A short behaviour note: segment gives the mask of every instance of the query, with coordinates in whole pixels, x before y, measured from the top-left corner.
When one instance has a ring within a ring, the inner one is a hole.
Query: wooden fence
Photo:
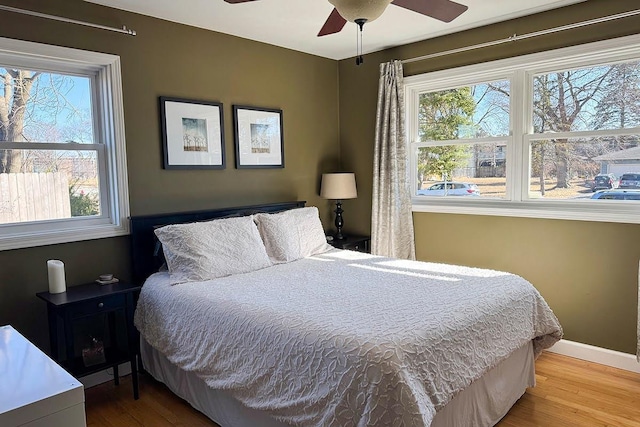
[[[71,213],[68,178],[66,173],[58,172],[54,173],[0,173],[0,224],[63,218],[71,218]]]

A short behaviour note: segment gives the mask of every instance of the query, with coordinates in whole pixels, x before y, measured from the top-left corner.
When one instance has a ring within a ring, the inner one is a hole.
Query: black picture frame
[[[235,151],[236,157],[236,169],[251,168],[284,168],[284,140],[283,113],[282,109],[276,109],[237,105],[233,105]]]
[[[161,96],[159,97],[163,151],[163,169],[226,169],[223,104],[218,102]]]

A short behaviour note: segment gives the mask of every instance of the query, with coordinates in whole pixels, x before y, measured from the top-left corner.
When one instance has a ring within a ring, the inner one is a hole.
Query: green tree
[[[466,126],[472,125],[472,119],[476,105],[470,87],[465,87],[435,92],[425,93],[420,96],[418,117],[419,121],[419,136],[421,141],[441,141],[458,139],[460,135],[460,130]],[[455,169],[464,166],[469,156],[468,145],[449,145],[448,146],[428,147],[420,148],[418,155],[418,172],[420,177],[435,175],[441,177],[449,177]]]
[[[81,216],[99,215],[99,204],[96,197],[85,193],[81,190],[78,192],[74,184],[69,187],[71,215],[72,217]]]

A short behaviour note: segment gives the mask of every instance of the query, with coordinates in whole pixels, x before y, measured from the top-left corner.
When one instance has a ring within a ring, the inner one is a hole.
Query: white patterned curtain
[[[393,258],[415,259],[414,233],[409,185],[405,139],[405,115],[402,62],[398,61],[380,64],[380,75],[377,110],[374,160],[372,214],[372,253]]]

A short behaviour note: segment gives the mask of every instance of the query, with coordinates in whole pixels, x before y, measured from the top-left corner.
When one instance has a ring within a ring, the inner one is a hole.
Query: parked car
[[[426,189],[417,191],[417,195],[434,196],[479,196],[480,192],[476,184],[461,182],[439,182],[432,185]]]
[[[592,195],[590,199],[615,200],[636,200],[640,201],[640,189],[615,189],[611,190],[601,190]]]
[[[619,184],[619,189],[640,189],[640,173],[626,173],[621,176]]]
[[[594,179],[592,189],[593,192],[604,189],[613,189],[618,188],[619,182],[618,178],[614,174],[610,173],[608,174],[598,174]]]

